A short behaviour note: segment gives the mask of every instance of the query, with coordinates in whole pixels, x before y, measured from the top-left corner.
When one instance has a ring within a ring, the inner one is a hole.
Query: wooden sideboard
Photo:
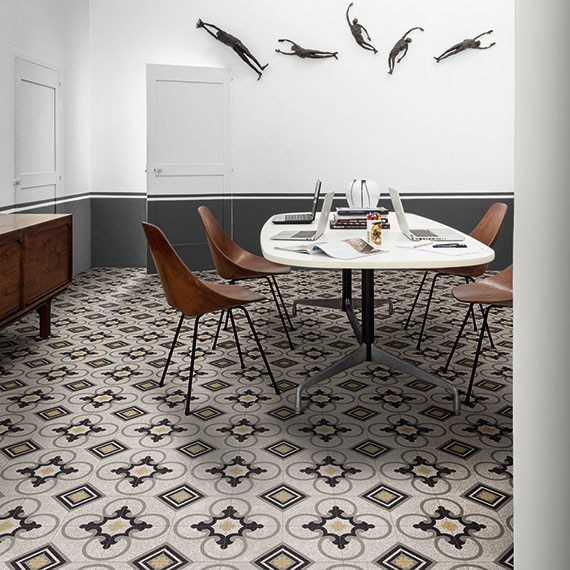
[[[51,330],[51,302],[53,297],[65,289],[72,280],[72,216],[68,214],[57,215],[41,214],[0,214],[0,329],[34,309],[38,312],[40,321],[40,337],[49,337]]]

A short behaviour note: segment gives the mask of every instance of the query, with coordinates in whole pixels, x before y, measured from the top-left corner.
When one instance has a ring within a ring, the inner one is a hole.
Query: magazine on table
[[[381,253],[385,251],[360,238],[351,238],[345,240],[330,242],[325,241],[303,244],[276,246],[275,249],[278,249],[307,254],[312,254],[321,252],[331,257],[339,259],[352,259],[366,256],[372,254]]]

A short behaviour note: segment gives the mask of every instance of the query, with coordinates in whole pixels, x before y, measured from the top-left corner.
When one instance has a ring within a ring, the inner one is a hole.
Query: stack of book
[[[388,209],[381,207],[375,208],[337,208],[330,222],[330,229],[366,229],[368,214],[379,214],[382,222],[382,229],[389,229],[390,225],[388,219]]]

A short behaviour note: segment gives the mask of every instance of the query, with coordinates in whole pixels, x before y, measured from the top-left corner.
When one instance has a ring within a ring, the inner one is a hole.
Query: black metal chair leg
[[[443,369],[444,372],[447,372],[449,366],[462,334],[468,320],[473,307],[474,306],[470,305],[466,313],[457,335],[453,346],[449,355],[446,363]]]
[[[240,361],[241,368],[244,369],[245,367],[244,361],[238,336],[234,317],[231,309],[228,310],[230,320],[231,322],[235,340],[237,348]]]
[[[276,395],[280,395],[280,391],[278,387],[270,367],[266,356],[257,334],[255,328],[254,324],[250,316],[248,311],[242,306],[239,307],[243,311],[248,321],[251,330],[258,348],[260,352],[266,368],[270,377],[273,386],[275,391]]]
[[[211,349],[212,351],[216,349],[216,347],[219,336],[224,315],[227,311],[225,309],[221,311],[217,326],[217,327],[213,343]]]
[[[195,356],[199,320],[201,315],[195,317],[194,325],[191,356],[188,381],[188,386],[186,402],[185,415],[190,415],[190,405],[192,389],[193,374],[194,370]]]
[[[424,331],[431,302],[436,281],[438,277],[443,274],[436,273],[433,279],[425,309],[418,341],[417,345],[417,349],[420,349]]]
[[[471,311],[473,322],[473,327],[475,332],[477,332],[477,325],[475,313],[474,311]],[[475,281],[474,279],[468,276],[466,276],[465,279],[465,283],[468,284]]]
[[[467,405],[470,403],[470,399],[474,380],[476,369],[481,349],[482,343],[483,338],[487,324],[488,314],[493,305],[490,305],[485,309],[483,318],[484,318],[483,324],[480,332],[477,346],[474,359],[471,375],[466,395],[465,402]]]
[[[271,280],[268,275],[266,278],[269,284],[270,290],[273,297],[274,301],[276,307],[280,318],[291,349],[294,349],[294,346],[290,337],[288,328],[281,308]]]
[[[488,321],[484,320],[485,327],[487,331],[488,338],[492,349],[496,348],[492,337],[490,329],[488,323]],[[484,309],[483,305],[479,305],[482,314],[484,317]]]
[[[224,331],[227,331],[228,329],[229,318],[229,314],[227,313],[226,312],[226,317],[224,327]]]
[[[405,324],[403,328],[405,329],[406,331],[409,324],[412,315],[415,309],[418,300],[424,285],[426,279],[429,272],[425,271],[422,280],[418,289],[412,306],[410,310]]]
[[[166,363],[164,367],[160,382],[159,381],[159,386],[163,387],[166,375],[171,359],[181,328],[183,322],[185,317],[186,316],[182,313],[177,327],[173,341],[170,348]]]
[[[295,330],[288,312],[287,309],[285,302],[279,287],[275,276],[271,276],[274,285],[282,306],[283,310],[284,313],[287,320],[288,321],[290,330]]]

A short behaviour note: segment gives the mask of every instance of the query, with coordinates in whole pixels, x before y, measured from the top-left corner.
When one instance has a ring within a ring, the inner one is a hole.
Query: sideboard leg
[[[40,337],[45,338],[49,337],[51,334],[51,298],[41,305],[36,309],[39,315],[40,323]]]

